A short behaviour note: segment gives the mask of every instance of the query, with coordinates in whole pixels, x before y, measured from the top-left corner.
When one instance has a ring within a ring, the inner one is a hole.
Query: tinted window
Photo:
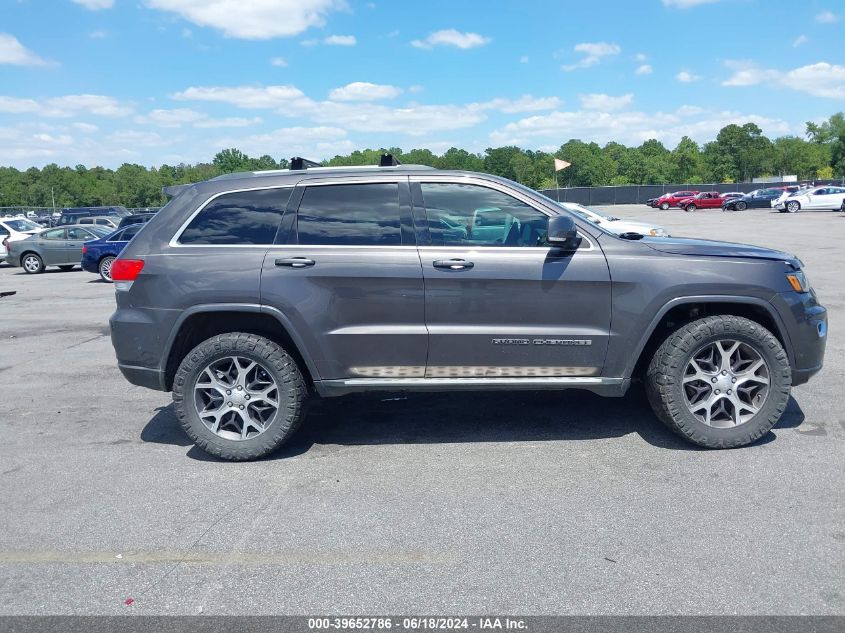
[[[508,195],[492,189],[475,185],[444,183],[422,183],[421,187],[433,246],[452,246],[536,247],[546,245],[548,217],[532,207]]]
[[[72,227],[67,229],[67,239],[72,240],[88,240],[92,238],[92,235],[86,230],[79,227]]]
[[[398,185],[394,183],[333,185],[309,187],[305,190],[297,215],[298,244],[315,245],[401,245]]]
[[[108,240],[109,242],[128,241],[132,239],[138,232],[142,228],[143,224],[134,224],[136,225],[131,225],[113,234]]]
[[[213,245],[232,244],[247,245],[251,244],[264,245],[272,244],[291,190],[277,188],[224,194],[212,200],[191,222],[179,238],[181,244],[206,244]]]
[[[55,229],[51,230],[48,230],[41,233],[40,237],[44,239],[55,240],[65,239],[65,229]]]

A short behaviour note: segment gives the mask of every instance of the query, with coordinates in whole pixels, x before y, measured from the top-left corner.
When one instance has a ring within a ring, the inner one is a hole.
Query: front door
[[[425,282],[426,323],[429,333],[428,378],[536,377],[597,376],[601,374],[609,337],[611,290],[607,262],[596,241],[585,236],[581,247],[575,253],[565,253],[546,245],[548,214],[529,204],[530,197],[493,181],[455,182],[420,178],[412,184],[415,224],[424,227],[419,248]]]
[[[80,264],[82,256],[82,249],[85,241],[93,240],[96,237],[83,228],[78,226],[67,228],[67,240],[65,244],[64,262],[68,264]]]
[[[424,321],[424,298],[422,272],[414,238],[407,179],[353,180],[343,183],[314,181],[298,186],[292,197],[276,244],[266,253],[262,270],[261,293],[263,304],[284,314],[314,363],[321,379],[364,378],[423,378],[427,348],[427,334]]]

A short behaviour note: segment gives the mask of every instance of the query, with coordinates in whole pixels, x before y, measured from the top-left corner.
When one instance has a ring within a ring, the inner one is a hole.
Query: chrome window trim
[[[172,248],[240,248],[266,248],[272,245],[272,242],[268,244],[183,244],[178,241],[188,226],[211,202],[224,195],[235,193],[276,189],[292,189],[296,186],[293,184],[275,185],[259,187],[250,187],[221,191],[212,195],[191,214],[179,228],[168,243],[168,246]]]

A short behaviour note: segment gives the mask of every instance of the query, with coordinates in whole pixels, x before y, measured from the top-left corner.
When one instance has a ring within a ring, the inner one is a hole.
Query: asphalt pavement
[[[437,394],[367,394],[314,402],[299,434],[282,452],[255,464],[218,462],[192,446],[176,423],[169,395],[128,385],[117,370],[106,323],[114,305],[113,288],[80,269],[34,276],[0,265],[0,299],[0,614],[488,614],[845,614],[845,416],[842,377],[845,372],[845,216],[840,213],[777,214],[764,210],[739,213],[656,211],[640,205],[608,208],[612,214],[661,222],[674,234],[743,241],[797,253],[831,317],[825,369],[807,385],[796,388],[786,414],[774,430],[752,447],[723,451],[699,450],[673,435],[654,418],[639,387],[620,400],[575,391]]]

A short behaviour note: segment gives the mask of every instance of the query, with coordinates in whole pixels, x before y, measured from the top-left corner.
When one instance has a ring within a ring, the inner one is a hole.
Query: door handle
[[[315,261],[304,257],[292,257],[288,258],[280,258],[275,260],[275,266],[299,268],[309,267],[315,265]]]
[[[474,263],[462,259],[455,258],[447,260],[437,260],[433,261],[433,266],[436,268],[451,270],[464,270],[473,268]]]

